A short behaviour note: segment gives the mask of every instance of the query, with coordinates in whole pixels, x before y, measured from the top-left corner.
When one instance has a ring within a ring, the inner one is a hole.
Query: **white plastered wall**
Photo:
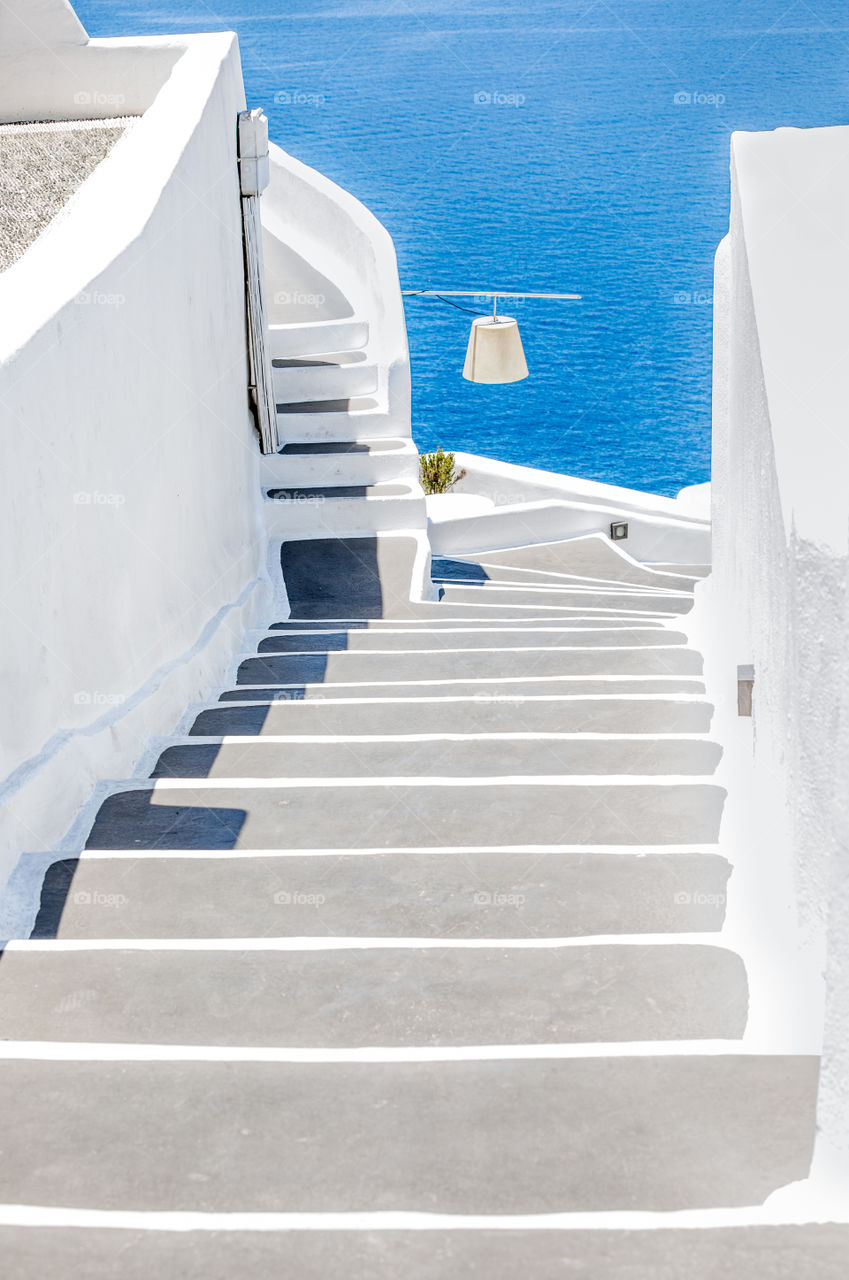
[[[731,227],[717,257],[714,437],[713,442],[713,576],[697,592],[696,623],[704,632],[709,688],[717,707],[717,730],[734,762],[735,785],[731,789],[722,838],[736,863],[730,909],[744,912],[776,964],[774,1019],[813,1021],[824,1030],[818,1137],[812,1182],[821,1196],[845,1196],[849,1170],[849,795],[847,548],[849,514],[849,317],[845,295],[849,269],[849,128],[734,135]],[[755,667],[753,720],[736,717],[737,664]]]
[[[154,737],[171,732],[193,699],[209,696],[225,679],[246,629],[267,622],[270,602],[259,501],[258,448],[248,407],[241,224],[235,122],[245,98],[236,38],[226,34],[142,44],[137,62],[128,52],[133,42],[98,42],[97,58],[144,113],[26,255],[0,278],[0,397],[4,458],[0,527],[2,546],[0,673],[4,718],[0,755],[4,814],[0,882],[6,878],[20,851],[57,848],[73,818],[106,779],[126,777],[145,758]],[[2,108],[8,118],[65,113],[51,73],[55,56],[38,45],[26,55],[32,67],[42,67],[19,110],[6,83]],[[151,53],[170,69],[149,102]],[[39,92],[48,94],[50,110],[41,110]]]

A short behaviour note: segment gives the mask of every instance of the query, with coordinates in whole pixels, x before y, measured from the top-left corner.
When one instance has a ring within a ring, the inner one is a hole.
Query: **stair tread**
[[[292,1047],[443,1046],[499,1043],[536,1044],[740,1038],[746,1022],[747,986],[743,962],[731,951],[709,943],[652,945],[610,944],[521,950],[494,946],[446,950],[412,947],[282,951],[84,950],[9,950],[0,967],[0,1015],[7,1040],[76,1041],[84,1024],[86,1039],[94,1042]],[[285,917],[288,890],[278,890],[278,912]]]
[[[0,1248],[14,1276],[85,1275],[90,1280],[149,1280],[150,1275],[209,1280],[231,1280],[234,1275],[250,1275],[253,1280],[279,1280],[283,1255],[290,1274],[308,1280],[429,1280],[438,1275],[458,1280],[511,1280],[528,1271],[538,1280],[562,1280],[565,1273],[582,1271],[599,1280],[689,1280],[732,1275],[737,1280],[844,1280],[849,1243],[849,1226],[836,1224],[764,1225],[655,1230],[498,1228],[405,1230],[399,1227],[358,1229],[346,1229],[224,1230],[193,1232],[92,1226],[85,1229],[55,1225],[46,1230],[24,1226],[0,1226]]]
[[[494,848],[456,853],[401,851],[318,855],[189,857],[148,855],[124,858],[85,856],[53,863],[45,880],[35,937],[94,938],[220,938],[249,936],[443,938],[552,938],[649,933],[699,933],[719,930],[723,919],[730,864],[716,852],[664,851],[651,848],[634,852],[626,846],[615,852],[550,851],[547,855]],[[274,897],[287,892],[292,900],[281,904]]]
[[[385,437],[372,440],[365,439],[356,441],[291,442],[284,445],[278,450],[278,456],[344,455],[351,454],[371,454],[400,452],[411,447],[412,442],[408,438],[400,437]]]
[[[90,848],[207,848],[288,849],[372,847],[433,847],[514,844],[704,843],[716,841],[724,791],[710,781],[644,781],[630,777],[594,783],[575,778],[516,782],[463,780],[448,787],[439,780],[340,783],[338,779],[320,788],[301,782],[250,786],[215,781],[188,780],[186,786],[174,787],[161,778],[154,787],[120,791],[104,800],[86,844]]]
[[[420,1062],[299,1063],[285,1062],[129,1061],[0,1060],[0,1105],[16,1121],[4,1131],[4,1157],[0,1165],[0,1202],[106,1209],[289,1212],[421,1209],[457,1213],[532,1213],[635,1208],[658,1210],[760,1204],[772,1190],[806,1176],[811,1158],[817,1073],[816,1058],[743,1055],[593,1057]]]

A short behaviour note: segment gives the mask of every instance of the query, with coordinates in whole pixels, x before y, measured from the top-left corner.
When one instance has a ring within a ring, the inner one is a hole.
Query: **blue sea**
[[[407,300],[407,317],[413,369],[414,435],[420,448],[452,448],[665,494],[709,478],[713,254],[728,225],[730,135],[733,131],[845,124],[849,115],[849,7],[844,0],[618,0],[596,3],[567,0],[242,0],[177,0],[166,6],[119,0],[78,0],[77,11],[92,36],[232,29],[239,34],[249,105],[265,107],[274,141],[355,193],[383,221],[395,239],[403,288],[577,292],[581,303],[523,302],[501,308],[519,320],[531,377],[521,383],[491,387],[469,384],[460,377],[471,316],[437,300]]]

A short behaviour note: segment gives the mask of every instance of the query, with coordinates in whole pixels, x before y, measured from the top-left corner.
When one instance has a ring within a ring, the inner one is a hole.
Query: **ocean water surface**
[[[849,7],[844,0],[617,0],[593,4],[566,0],[327,0],[174,0],[168,5],[127,0],[76,0],[77,12],[92,36],[229,29],[239,34],[249,106],[265,107],[274,141],[352,191],[383,221],[395,239],[403,288],[578,292],[581,303],[523,302],[501,306],[519,320],[531,377],[517,384],[492,387],[469,384],[460,377],[471,316],[436,300],[407,300],[407,318],[413,370],[413,431],[420,448],[443,446],[666,494],[709,478],[713,254],[728,224],[729,142],[732,131],[845,124],[849,113]]]

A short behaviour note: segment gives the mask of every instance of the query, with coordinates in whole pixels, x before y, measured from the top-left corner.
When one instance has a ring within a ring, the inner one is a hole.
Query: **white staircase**
[[[576,1275],[647,1280],[733,1275],[740,1280],[841,1276],[849,1228],[778,1225],[762,1204],[776,1188],[806,1176],[813,1145],[817,1058],[749,1046],[747,965],[722,936],[730,868],[716,844],[724,797],[699,658],[681,629],[693,599],[674,574],[641,568],[596,537],[545,548],[435,564],[440,602],[409,601],[414,538],[290,544],[284,557],[293,616],[271,623],[227,690],[163,750],[152,776],[123,783],[103,804],[84,851],[49,867],[33,938],[9,944],[0,966],[0,1099],[7,1105],[0,1192],[16,1225],[3,1238],[10,1276],[89,1275],[295,1276],[368,1280]],[[373,593],[345,589],[366,561],[383,566]]]
[[[385,231],[353,198],[272,147],[272,184],[263,199],[263,210],[267,292],[270,299],[285,299],[285,305],[272,305],[270,337],[280,450],[262,460],[262,484],[267,528],[272,540],[355,536],[403,529],[423,531],[426,526],[425,502],[418,478],[418,455],[410,436],[409,365],[401,299],[393,248]],[[349,242],[355,230],[364,238],[360,254],[334,260],[334,245]],[[333,234],[324,240],[315,238],[323,209]],[[308,188],[300,218],[297,198],[299,178]]]

